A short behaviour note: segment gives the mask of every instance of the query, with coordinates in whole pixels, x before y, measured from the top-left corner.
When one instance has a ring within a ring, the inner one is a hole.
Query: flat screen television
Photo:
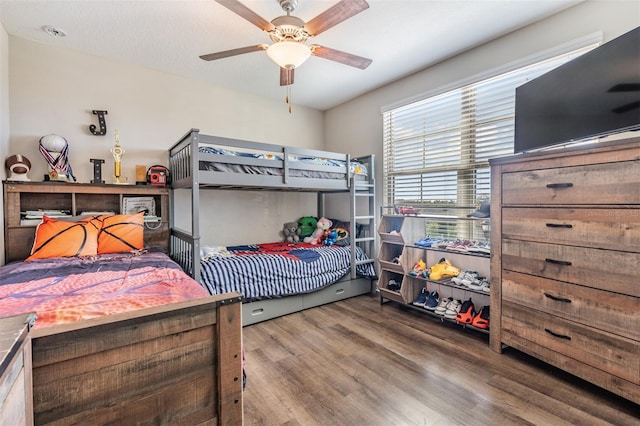
[[[640,26],[555,69],[517,88],[515,100],[515,135],[514,152],[521,152],[595,137],[606,136],[627,131],[640,131]]]

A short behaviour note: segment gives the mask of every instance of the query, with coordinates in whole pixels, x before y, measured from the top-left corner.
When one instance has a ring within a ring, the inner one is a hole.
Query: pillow
[[[123,252],[127,252],[135,250],[140,250],[144,248],[144,212],[128,215],[122,215],[100,216],[91,218],[87,224],[102,222],[102,226],[98,238],[98,254],[105,254]]]
[[[97,254],[99,228],[85,222],[73,222],[59,221],[44,215],[42,221],[36,228],[34,243],[30,255],[25,261],[55,257],[92,256]]]
[[[350,245],[351,227],[350,222],[343,221],[336,219],[330,219],[332,223],[332,229],[336,230],[338,234],[338,238],[334,245],[342,246],[346,246]],[[357,229],[357,230],[356,237],[359,233],[359,229]],[[357,224],[357,228],[360,226]]]

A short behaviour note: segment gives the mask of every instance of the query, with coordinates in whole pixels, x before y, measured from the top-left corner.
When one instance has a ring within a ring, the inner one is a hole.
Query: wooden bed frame
[[[231,294],[205,298],[56,326],[37,328],[31,331],[32,348],[33,409],[35,424],[201,424],[240,425],[243,419],[242,398],[241,307],[239,295]]]
[[[36,424],[129,424],[240,425],[243,420],[242,338],[241,297],[236,293],[230,293],[53,326],[35,327],[29,333],[32,357],[24,362],[32,378],[32,387],[27,390],[24,405]],[[20,227],[8,221],[13,215],[5,215],[5,230],[10,226],[22,232],[32,232],[36,227]],[[158,232],[145,232],[145,246],[158,242]],[[7,241],[7,249],[16,252],[22,243],[13,238]],[[168,232],[164,232],[164,247],[168,247]]]
[[[200,282],[200,220],[199,209],[201,189],[266,190],[316,192],[318,196],[318,217],[325,216],[325,195],[333,193],[350,193],[350,222],[354,230],[358,221],[365,221],[365,234],[351,239],[351,273],[339,281],[314,293],[265,300],[243,304],[243,325],[247,325],[350,297],[373,292],[372,280],[358,277],[355,269],[363,263],[374,263],[376,254],[375,175],[375,155],[354,158],[366,166],[368,176],[354,175],[348,165],[352,159],[349,154],[336,153],[226,138],[200,134],[199,129],[191,129],[169,149],[169,165],[172,175],[171,189],[191,189],[191,230],[177,229],[174,225],[174,211],[176,207],[171,198],[171,257],[196,280]],[[274,175],[250,174],[204,170],[200,170],[200,161],[205,161],[254,167],[268,167],[279,170],[280,174]],[[198,151],[201,146],[214,146],[227,150],[271,154],[280,158],[270,160],[257,158],[206,153]],[[344,166],[326,166],[290,161],[289,156],[319,157],[344,162]],[[292,174],[293,170],[308,172],[332,172],[343,177],[332,179],[312,177],[299,177]],[[368,198],[368,211],[364,214],[356,214],[357,198]],[[356,261],[356,246],[360,247],[369,257],[369,261]]]

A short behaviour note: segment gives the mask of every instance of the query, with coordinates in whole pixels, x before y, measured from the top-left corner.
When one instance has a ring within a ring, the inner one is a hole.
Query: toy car
[[[413,207],[409,206],[400,206],[396,207],[397,214],[408,215],[418,215],[419,211]]]

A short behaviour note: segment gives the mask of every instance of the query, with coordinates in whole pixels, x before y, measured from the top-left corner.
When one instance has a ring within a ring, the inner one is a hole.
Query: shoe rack
[[[472,270],[489,279],[490,275],[490,254],[485,254],[456,252],[442,249],[419,247],[414,244],[425,237],[430,224],[435,222],[448,224],[450,229],[456,229],[457,225],[467,230],[480,226],[481,220],[468,218],[416,215],[383,214],[379,223],[378,234],[381,242],[378,257],[380,271],[378,285],[381,304],[392,302],[420,311],[426,315],[438,318],[442,321],[470,328],[485,334],[489,334],[489,329],[478,328],[436,315],[433,311],[412,304],[425,287],[428,292],[437,291],[441,300],[451,297],[462,302],[472,298],[476,313],[481,307],[490,305],[490,293],[482,290],[474,290],[455,283],[449,278],[435,280],[409,275],[419,260],[425,261],[427,269],[444,258],[461,271]],[[395,281],[401,288],[397,291],[389,287],[389,283]],[[476,232],[475,235],[488,235],[488,233]],[[433,238],[443,238],[437,235],[429,235]]]

